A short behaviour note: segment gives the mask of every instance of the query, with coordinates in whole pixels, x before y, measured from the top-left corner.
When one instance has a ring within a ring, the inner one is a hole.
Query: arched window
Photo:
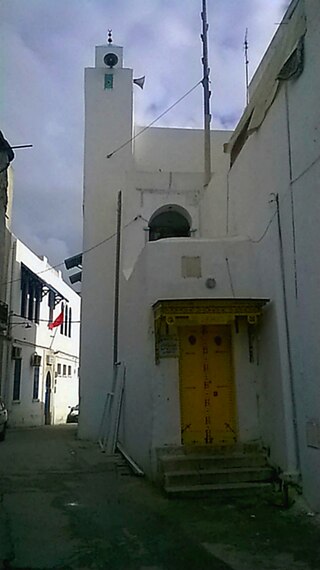
[[[172,205],[165,206],[156,211],[151,218],[149,224],[149,241],[154,241],[165,238],[178,237],[189,237],[190,235],[191,219],[187,211],[183,207]]]

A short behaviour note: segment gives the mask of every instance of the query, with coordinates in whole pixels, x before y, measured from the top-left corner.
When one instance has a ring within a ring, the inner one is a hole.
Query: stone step
[[[271,483],[267,482],[262,482],[258,483],[252,482],[247,482],[245,483],[213,484],[199,485],[177,485],[165,486],[164,489],[167,494],[172,497],[177,496],[198,497],[202,495],[208,496],[206,495],[217,493],[221,495],[225,493],[229,495],[241,495],[246,492],[250,492],[254,491],[256,492],[270,490],[271,488]]]
[[[220,469],[225,468],[248,467],[263,467],[267,464],[265,456],[261,454],[246,454],[241,453],[228,456],[226,455],[198,455],[194,454],[186,455],[165,455],[161,457],[160,462],[163,472],[195,470],[199,471],[213,468]]]
[[[184,471],[166,472],[164,476],[165,486],[166,487],[181,485],[196,485],[219,484],[237,483],[260,482],[271,481],[273,477],[273,469],[269,467],[260,468],[252,467],[243,467],[245,468],[222,469],[210,469],[198,471]]]
[[[229,445],[198,445],[182,446],[184,445],[176,446],[168,446],[156,449],[158,458],[171,455],[177,456],[202,455],[225,455],[229,456],[233,454],[237,454],[241,453],[248,454],[257,453],[261,452],[261,447],[259,443],[239,443],[241,442]]]

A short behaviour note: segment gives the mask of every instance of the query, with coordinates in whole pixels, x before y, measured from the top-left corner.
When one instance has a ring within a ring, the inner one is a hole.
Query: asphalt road
[[[144,479],[135,477],[120,457],[109,457],[101,453],[97,445],[77,440],[75,426],[8,430],[6,441],[0,444],[0,569],[75,570],[100,569],[119,570],[320,570],[320,529],[305,512],[298,510],[285,511],[268,500],[256,497],[185,500],[170,500]]]

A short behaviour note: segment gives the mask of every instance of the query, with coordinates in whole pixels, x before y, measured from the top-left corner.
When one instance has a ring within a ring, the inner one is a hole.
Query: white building
[[[212,132],[212,181],[206,189],[203,185],[203,133],[195,130],[150,128],[126,146],[121,146],[140,130],[133,126],[132,93],[132,71],[123,67],[122,48],[110,44],[96,48],[95,68],[86,69],[85,96],[84,245],[82,286],[83,306],[80,382],[80,437],[98,438],[107,393],[112,390],[116,358],[127,367],[119,439],[124,448],[151,477],[157,478],[160,450],[196,446],[207,447],[238,444],[259,444],[287,483],[299,484],[314,509],[320,509],[318,482],[320,471],[319,358],[317,349],[320,331],[316,316],[320,271],[316,252],[319,203],[319,108],[316,95],[319,91],[320,7],[314,0],[293,0],[275,37],[252,82],[250,102],[234,133]],[[118,344],[114,347],[115,281],[115,240],[118,190],[122,190],[123,200]]]
[[[212,156],[213,166],[212,189],[205,189],[203,182],[203,134],[201,130],[151,128],[117,152],[112,152],[132,137],[132,97],[133,93],[132,70],[123,68],[122,48],[113,45],[97,46],[95,67],[86,70],[85,166],[84,179],[84,243],[82,291],[83,302],[80,380],[81,412],[79,436],[97,439],[107,394],[112,388],[115,355],[126,367],[126,382],[122,418],[121,440],[127,450],[151,477],[156,477],[158,448],[179,444],[192,411],[187,397],[181,409],[181,391],[179,387],[179,369],[182,359],[178,346],[191,336],[199,336],[199,343],[204,343],[204,327],[216,340],[215,348],[223,342],[226,348],[226,385],[204,409],[204,403],[210,400],[202,392],[198,394],[197,427],[183,436],[183,442],[204,444],[233,442],[240,437],[243,442],[257,440],[259,436],[256,408],[249,417],[246,409],[247,401],[255,403],[255,378],[247,355],[247,332],[247,321],[254,323],[260,315],[264,300],[251,299],[250,277],[253,273],[251,244],[240,238],[218,238],[225,233],[225,200],[229,158],[223,151],[223,144],[230,139],[230,132],[212,132]],[[115,238],[117,211],[117,193],[120,188],[123,194],[122,253],[120,283],[119,342],[114,352],[114,322]],[[233,296],[226,258],[244,268],[237,300]],[[207,200],[210,192],[214,193],[219,213],[219,221],[212,225],[201,204]],[[243,396],[235,406],[234,381],[230,366],[232,335],[235,345],[234,358],[237,362],[235,380]],[[210,431],[208,423],[220,398],[229,402],[215,427]],[[110,52],[119,59],[112,68],[105,65]],[[216,349],[209,357],[215,359]],[[190,328],[180,327],[185,322]]]
[[[8,306],[6,302],[6,283],[8,279],[8,262],[11,237],[10,230],[12,203],[12,168],[11,163],[14,158],[14,153],[10,145],[6,140],[0,130],[0,396],[3,395],[3,384],[5,360],[5,349],[6,341],[5,337],[8,318]]]
[[[314,509],[320,511],[320,385],[319,381],[320,365],[319,353],[320,331],[318,316],[319,308],[320,266],[318,254],[320,201],[319,185],[320,173],[320,110],[318,102],[320,83],[320,4],[313,0],[293,0],[251,84],[250,102],[228,146],[232,164],[229,174],[229,184],[227,225],[229,235],[246,235],[251,237],[257,262],[255,284],[261,295],[267,295],[272,301],[260,332],[261,362],[263,366],[261,378],[261,436],[269,447],[272,459],[283,471],[300,473],[303,493]],[[238,275],[234,273],[236,292]],[[215,213],[212,209],[212,220],[215,224]]]
[[[69,407],[78,404],[79,381],[78,377],[79,357],[80,297],[62,278],[61,272],[52,268],[45,257],[40,258],[13,235],[10,256],[10,278],[7,284],[7,303],[10,309],[9,321],[7,331],[4,396],[8,408],[10,426],[34,426],[64,423],[69,412]],[[50,330],[48,325],[54,321],[63,311],[63,324]]]

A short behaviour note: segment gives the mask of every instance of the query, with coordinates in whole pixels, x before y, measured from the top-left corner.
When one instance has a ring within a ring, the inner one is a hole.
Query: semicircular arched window
[[[152,217],[149,223],[149,241],[154,241],[165,238],[178,237],[190,237],[190,224],[186,216],[185,216],[180,212],[174,209],[167,209],[156,214]]]

